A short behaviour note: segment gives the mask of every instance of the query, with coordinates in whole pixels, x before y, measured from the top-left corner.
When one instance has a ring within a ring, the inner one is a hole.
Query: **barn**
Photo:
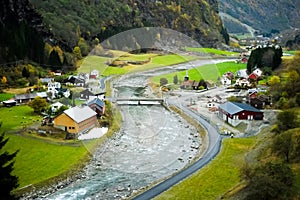
[[[228,123],[234,126],[236,126],[241,122],[244,120],[263,120],[264,114],[263,112],[247,104],[234,102],[226,102],[226,103],[219,105],[218,110],[219,110],[218,115],[219,117]]]

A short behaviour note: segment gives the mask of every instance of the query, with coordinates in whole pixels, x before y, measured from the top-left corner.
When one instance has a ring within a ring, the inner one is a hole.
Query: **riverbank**
[[[122,119],[121,115],[118,109],[114,106],[108,101],[106,101],[106,109],[107,119],[109,122],[109,128],[106,134],[100,138],[91,140],[77,141],[78,147],[82,147],[86,150],[86,154],[82,155],[82,159],[78,160],[74,165],[69,168],[64,172],[58,175],[36,184],[31,184],[27,186],[18,189],[12,192],[19,198],[22,199],[32,199],[40,197],[44,197],[75,182],[79,181],[86,178],[84,170],[86,165],[92,161],[93,155],[96,150],[100,146],[112,137],[116,132],[120,130],[120,126]],[[107,84],[110,85],[109,81]],[[60,144],[63,146],[65,144]],[[107,90],[110,92],[110,89]]]

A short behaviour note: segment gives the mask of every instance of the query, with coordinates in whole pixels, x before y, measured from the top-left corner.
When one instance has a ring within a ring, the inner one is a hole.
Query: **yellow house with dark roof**
[[[98,125],[97,116],[96,118],[97,113],[87,106],[83,106],[85,107],[73,107],[64,111],[65,112],[58,116],[54,119],[54,127],[59,128],[69,133],[76,134],[83,132],[92,128]]]

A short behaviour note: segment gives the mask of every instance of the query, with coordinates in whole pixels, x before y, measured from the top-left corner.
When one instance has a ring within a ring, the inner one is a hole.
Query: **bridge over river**
[[[119,105],[159,105],[164,103],[165,101],[165,99],[163,98],[138,98],[132,97],[134,98],[120,98],[112,99],[112,102],[114,102],[118,104]]]

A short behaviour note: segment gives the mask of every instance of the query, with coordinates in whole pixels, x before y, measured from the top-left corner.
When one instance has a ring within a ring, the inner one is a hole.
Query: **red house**
[[[218,112],[219,117],[228,123],[234,126],[237,126],[243,120],[263,120],[264,115],[263,112],[247,104],[234,102],[227,102],[225,103],[220,105],[219,108],[219,114]]]

